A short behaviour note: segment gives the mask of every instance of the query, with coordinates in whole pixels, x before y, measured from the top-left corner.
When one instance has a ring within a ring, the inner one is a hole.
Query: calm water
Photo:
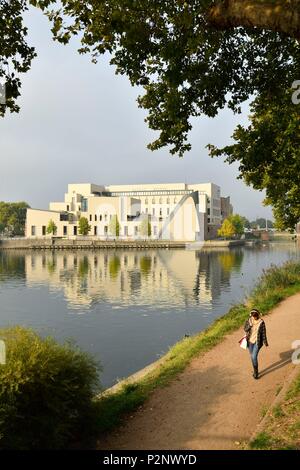
[[[119,251],[35,252],[0,252],[0,327],[17,324],[33,327],[44,335],[50,334],[59,340],[74,338],[81,348],[90,352],[101,362],[103,370],[101,377],[102,384],[106,387],[144,367],[166,352],[169,347],[184,336],[204,329],[216,318],[226,313],[230,306],[243,298],[264,268],[299,256],[299,252],[294,244],[274,244],[266,247],[201,252],[180,250]]]

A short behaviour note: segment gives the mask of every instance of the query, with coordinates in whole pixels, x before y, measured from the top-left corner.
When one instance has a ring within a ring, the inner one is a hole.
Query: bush
[[[248,301],[252,306],[259,309],[262,313],[266,313],[286,297],[300,291],[299,290],[300,284],[300,263],[297,259],[296,261],[289,261],[279,266],[271,265],[269,269],[264,270],[249,298]]]
[[[0,365],[0,449],[56,449],[70,446],[82,439],[85,430],[92,434],[94,423],[94,405],[93,398],[99,390],[98,365],[90,356],[68,343],[61,345],[57,343],[51,338],[42,339],[34,331],[20,327],[0,329],[0,338],[4,340],[6,345],[6,365]]]

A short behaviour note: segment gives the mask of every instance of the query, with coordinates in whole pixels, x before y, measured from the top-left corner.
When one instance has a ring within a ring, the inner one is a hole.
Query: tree
[[[0,233],[5,232],[13,236],[18,235],[24,235],[25,231],[25,225],[27,208],[31,207],[25,202],[7,203],[9,202],[0,202]]]
[[[128,75],[132,84],[144,87],[145,95],[139,98],[139,105],[149,111],[148,123],[151,128],[160,132],[159,138],[148,147],[155,149],[168,145],[172,146],[171,152],[182,154],[191,147],[186,142],[191,125],[190,118],[202,114],[212,117],[227,104],[235,111],[239,111],[239,105],[254,93],[261,93],[264,89],[287,88],[296,79],[299,68],[300,0],[189,0],[160,1],[142,0],[137,1],[127,0],[110,0],[98,2],[91,0],[27,0],[3,0],[1,10],[4,20],[1,33],[6,48],[0,58],[0,63],[10,59],[13,64],[16,59],[15,73],[27,71],[35,53],[25,42],[27,31],[22,22],[22,16],[29,3],[43,10],[52,23],[53,38],[64,44],[68,43],[74,35],[81,35],[80,53],[91,53],[93,60],[97,61],[99,55],[109,52],[117,73]],[[2,76],[10,77],[2,66]],[[20,83],[16,83],[16,97],[19,92]]]
[[[299,107],[293,104],[289,93],[285,92],[274,97],[270,93],[257,97],[251,107],[250,125],[247,129],[239,125],[233,135],[234,143],[221,149],[210,146],[212,156],[224,155],[229,163],[239,162],[240,177],[244,179],[247,184],[258,190],[266,190],[265,204],[273,207],[274,216],[277,223],[282,229],[293,228],[300,219],[300,143],[299,120]]]
[[[115,213],[110,220],[109,225],[109,232],[112,236],[117,237],[119,237],[120,231],[120,226],[117,215]]]
[[[228,220],[230,221],[234,228],[234,234],[237,235],[242,235],[244,232],[244,226],[243,219],[240,215],[236,214],[228,216]]]
[[[255,221],[251,222],[251,228],[256,229],[263,229],[267,227],[269,228],[269,229],[274,227],[274,223],[270,220],[268,220],[264,218],[259,218]]]
[[[254,120],[263,103],[265,113],[272,112],[272,103],[279,104],[281,95],[286,94],[291,109],[292,83],[299,79],[300,61],[300,0],[177,0],[171,1],[133,0],[109,0],[105,1],[85,0],[28,0],[30,4],[41,8],[51,21],[53,38],[66,45],[74,35],[81,37],[80,53],[90,53],[95,63],[101,54],[109,53],[117,73],[127,75],[132,85],[143,87],[145,93],[138,98],[138,104],[148,112],[147,121],[150,128],[159,133],[156,140],[148,145],[152,151],[168,145],[172,154],[176,153],[181,156],[192,147],[187,139],[192,126],[191,118],[203,115],[213,117],[227,105],[234,112],[239,113],[241,104],[254,96]],[[3,114],[7,108],[17,112],[16,98],[19,94],[20,85],[19,74],[29,69],[35,52],[25,42],[27,32],[22,23],[22,15],[28,4],[25,0],[3,0],[1,4],[0,43],[0,74],[10,85],[8,104],[0,106]],[[264,128],[258,124],[256,128],[257,140],[261,146],[267,138],[266,150],[259,154],[237,152],[226,161],[241,161],[241,176],[255,188],[267,190],[267,203],[275,205],[275,215],[286,226],[291,226],[298,217],[299,202],[293,187],[299,188],[298,180],[289,181],[288,160],[284,151],[281,168],[283,180],[289,184],[287,194],[283,192],[284,181],[273,192],[269,185],[280,176],[280,169],[265,166],[260,178],[257,174],[263,165],[257,166],[257,161],[268,155],[272,147]],[[294,149],[299,132],[294,122],[289,129],[274,129],[275,135],[274,143],[279,151],[284,138],[284,147]],[[287,107],[279,109],[284,122],[293,120]],[[243,171],[244,163],[250,157],[254,172],[253,178],[251,169]],[[242,140],[253,137],[251,129],[244,129]],[[293,105],[292,115],[299,114],[299,106]],[[239,143],[242,131],[238,127],[236,136]],[[8,60],[12,66],[8,72],[6,65]]]
[[[241,217],[241,218],[244,228],[250,229],[251,227],[251,223],[246,217],[242,216]]]
[[[54,221],[51,219],[48,224],[47,229],[47,233],[50,234],[55,235],[57,231],[57,227]]]
[[[87,236],[91,229],[91,226],[90,226],[87,218],[85,217],[80,217],[79,222],[79,234],[85,236]]]
[[[149,220],[149,217],[144,217],[141,222],[139,228],[140,235],[143,237],[150,237],[151,235],[151,224]]]
[[[221,227],[218,231],[218,236],[227,239],[233,238],[233,237],[235,234],[235,229],[232,223],[227,219],[225,219]]]

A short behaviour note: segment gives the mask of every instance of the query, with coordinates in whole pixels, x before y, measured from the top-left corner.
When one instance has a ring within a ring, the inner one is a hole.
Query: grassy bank
[[[300,374],[299,374],[281,404],[274,407],[271,411],[266,421],[263,431],[258,434],[250,443],[249,448],[254,449],[262,450],[266,449],[271,450],[300,450]]]
[[[211,326],[199,334],[185,339],[174,345],[164,357],[158,367],[134,383],[124,384],[117,392],[105,395],[98,400],[97,407],[99,414],[99,429],[103,432],[107,431],[118,425],[127,414],[137,409],[150,395],[158,387],[166,386],[178,373],[184,370],[193,358],[211,349],[223,340],[226,335],[241,327],[244,323],[248,316],[250,308],[258,308],[263,314],[267,313],[282,300],[300,291],[300,262],[289,262],[281,266],[273,266],[269,269],[264,271],[256,286],[244,303],[232,307],[228,313],[214,322]]]

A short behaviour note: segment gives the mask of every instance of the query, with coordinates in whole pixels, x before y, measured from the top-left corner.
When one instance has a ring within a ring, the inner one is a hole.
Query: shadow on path
[[[216,410],[233,392],[239,378],[236,371],[215,365],[204,370],[194,370],[185,375],[184,380],[179,377],[172,382],[168,387],[159,389],[141,409],[132,415],[130,419],[126,419],[120,427],[114,430],[108,435],[99,436],[98,449],[158,449],[189,449],[194,440],[199,440],[199,436],[203,436],[206,442],[207,427],[210,423],[213,427],[213,432],[220,428],[220,438],[216,432],[215,439],[232,441],[232,435],[224,436],[224,418],[216,414]],[[219,427],[216,421],[220,421]]]
[[[260,377],[271,373],[291,363],[291,359],[293,352],[293,350],[288,350],[290,351],[286,351],[279,354],[280,358],[280,360],[274,363],[260,372]]]

